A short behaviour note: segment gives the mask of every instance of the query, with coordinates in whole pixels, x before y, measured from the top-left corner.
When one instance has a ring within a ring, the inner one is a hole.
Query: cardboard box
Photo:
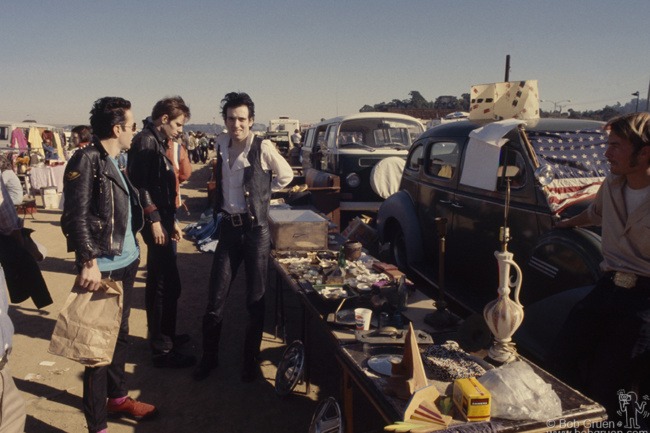
[[[276,250],[290,250],[303,251],[328,250],[328,220],[309,210],[303,210],[271,209],[269,212],[269,222],[273,245]]]
[[[491,397],[489,392],[475,377],[470,378],[455,379],[453,389],[453,401],[458,410],[467,421],[486,421],[490,420]]]
[[[520,119],[536,119],[540,117],[539,108],[539,102],[538,85],[537,80],[503,82],[475,85],[471,89],[470,109],[469,120],[478,120],[482,119],[497,120],[513,118]]]
[[[53,186],[41,188],[41,194],[43,201],[43,207],[46,209],[58,209],[60,206],[61,197],[61,193],[58,193],[56,187]]]

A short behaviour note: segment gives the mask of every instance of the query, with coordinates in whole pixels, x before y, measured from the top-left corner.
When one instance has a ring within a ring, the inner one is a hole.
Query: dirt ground
[[[336,368],[326,361],[329,357],[316,355],[312,368],[312,386],[308,395],[301,383],[289,397],[279,399],[274,390],[276,368],[286,344],[273,336],[274,291],[270,290],[267,295],[267,318],[261,356],[263,377],[252,383],[245,384],[240,381],[240,365],[246,313],[243,295],[243,265],[230,296],[220,349],[220,366],[207,380],[198,383],[191,378],[191,369],[157,369],[152,366],[146,335],[144,296],[146,245],[141,242],[143,259],[135,287],[134,303],[130,320],[130,350],[127,362],[127,383],[132,397],[157,405],[161,414],[157,419],[140,423],[126,419],[109,420],[110,433],[189,432],[306,432],[318,401],[338,392]],[[66,251],[65,239],[60,229],[60,211],[39,208],[33,219],[27,215],[25,226],[36,230],[32,237],[48,249],[47,257],[40,266],[55,303],[41,310],[36,309],[30,299],[19,305],[11,305],[9,313],[14,323],[16,332],[9,367],[26,402],[27,418],[26,433],[87,432],[81,405],[83,367],[75,362],[49,354],[47,348],[58,313],[68,295],[74,279],[73,254]],[[192,340],[185,350],[200,355],[200,331],[212,254],[199,252],[191,241],[183,240],[178,247],[178,260],[183,286],[179,307],[178,333],[190,333]],[[207,205],[206,183],[209,177],[208,167],[193,164],[193,177],[181,188],[191,214],[181,211],[178,216],[182,226],[197,220]],[[289,339],[299,334],[300,308],[296,300],[285,294]],[[38,196],[36,204],[43,204]]]

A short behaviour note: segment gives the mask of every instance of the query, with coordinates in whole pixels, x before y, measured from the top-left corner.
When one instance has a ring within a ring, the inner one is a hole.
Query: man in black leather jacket
[[[185,123],[190,117],[190,110],[181,98],[177,96],[158,101],[152,111],[151,120],[146,122],[143,130],[135,137],[128,155],[128,176],[139,191],[144,210],[146,225],[142,232],[142,236],[148,247],[147,256],[147,275],[145,297],[150,344],[153,352],[153,362],[155,367],[183,368],[193,365],[197,360],[194,356],[184,354],[176,349],[189,340],[189,335],[176,335],[177,304],[182,289],[176,259],[175,243],[181,239],[181,231],[176,221],[176,177],[173,164],[165,154],[172,140],[181,134]]]
[[[154,406],[134,400],[128,396],[125,384],[125,365],[127,348],[128,324],[133,287],[139,264],[139,250],[136,240],[136,234],[143,226],[143,212],[137,192],[118,167],[117,157],[121,151],[129,148],[136,128],[130,102],[122,98],[106,97],[96,101],[91,112],[90,122],[96,136],[90,145],[76,151],[66,166],[64,177],[64,208],[61,220],[62,229],[66,237],[69,251],[74,251],[79,272],[75,282],[77,286],[92,292],[102,288],[101,280],[107,278],[123,282],[123,312],[112,362],[107,366],[85,368],[83,379],[83,408],[90,433],[105,432],[107,427],[107,415],[125,415],[138,419],[152,418],[158,412]]]

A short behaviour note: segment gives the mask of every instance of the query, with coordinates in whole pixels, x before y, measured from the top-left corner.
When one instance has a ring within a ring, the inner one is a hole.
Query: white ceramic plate
[[[336,312],[336,323],[341,325],[345,325],[354,326],[356,325],[354,310],[352,309],[344,309]],[[374,313],[371,319],[371,327],[378,327],[378,321]]]
[[[377,373],[387,376],[391,376],[392,365],[391,360],[395,362],[402,362],[402,355],[388,354],[383,355],[377,355],[370,358],[367,361],[369,368]]]

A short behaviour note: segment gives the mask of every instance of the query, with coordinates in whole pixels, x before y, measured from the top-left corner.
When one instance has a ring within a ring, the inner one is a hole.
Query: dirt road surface
[[[196,382],[191,377],[191,369],[157,369],[152,366],[148,347],[144,299],[146,245],[141,241],[142,261],[135,287],[134,301],[130,321],[130,345],[127,363],[127,383],[132,397],[157,405],[161,414],[157,419],[139,423],[126,419],[109,420],[109,433],[192,432],[306,432],[318,401],[338,391],[337,369],[317,354],[312,367],[312,386],[308,395],[304,384],[298,384],[295,392],[286,398],[279,398],[274,391],[276,367],[286,346],[273,335],[274,291],[267,293],[267,319],[261,355],[263,377],[252,383],[242,383],[240,379],[240,365],[243,348],[243,337],[247,314],[244,305],[244,270],[243,265],[229,299],[220,348],[220,365],[206,381]],[[78,363],[47,353],[49,341],[58,314],[70,291],[74,278],[73,254],[66,251],[65,239],[60,229],[60,211],[39,208],[33,219],[27,215],[25,226],[36,230],[33,237],[48,249],[47,258],[39,264],[55,303],[39,311],[30,300],[18,305],[11,305],[9,313],[14,323],[16,332],[9,367],[26,401],[27,414],[26,433],[82,433],[87,431],[81,403],[83,367]],[[178,333],[189,333],[193,340],[184,350],[200,355],[200,331],[212,255],[198,251],[191,241],[183,240],[178,247],[178,260],[183,287],[179,305]],[[196,221],[207,206],[206,183],[209,177],[209,168],[199,164],[193,166],[194,172],[191,179],[182,188],[190,213],[178,212],[181,226]],[[300,307],[285,294],[289,334],[299,335]],[[38,196],[36,204],[43,204]]]

